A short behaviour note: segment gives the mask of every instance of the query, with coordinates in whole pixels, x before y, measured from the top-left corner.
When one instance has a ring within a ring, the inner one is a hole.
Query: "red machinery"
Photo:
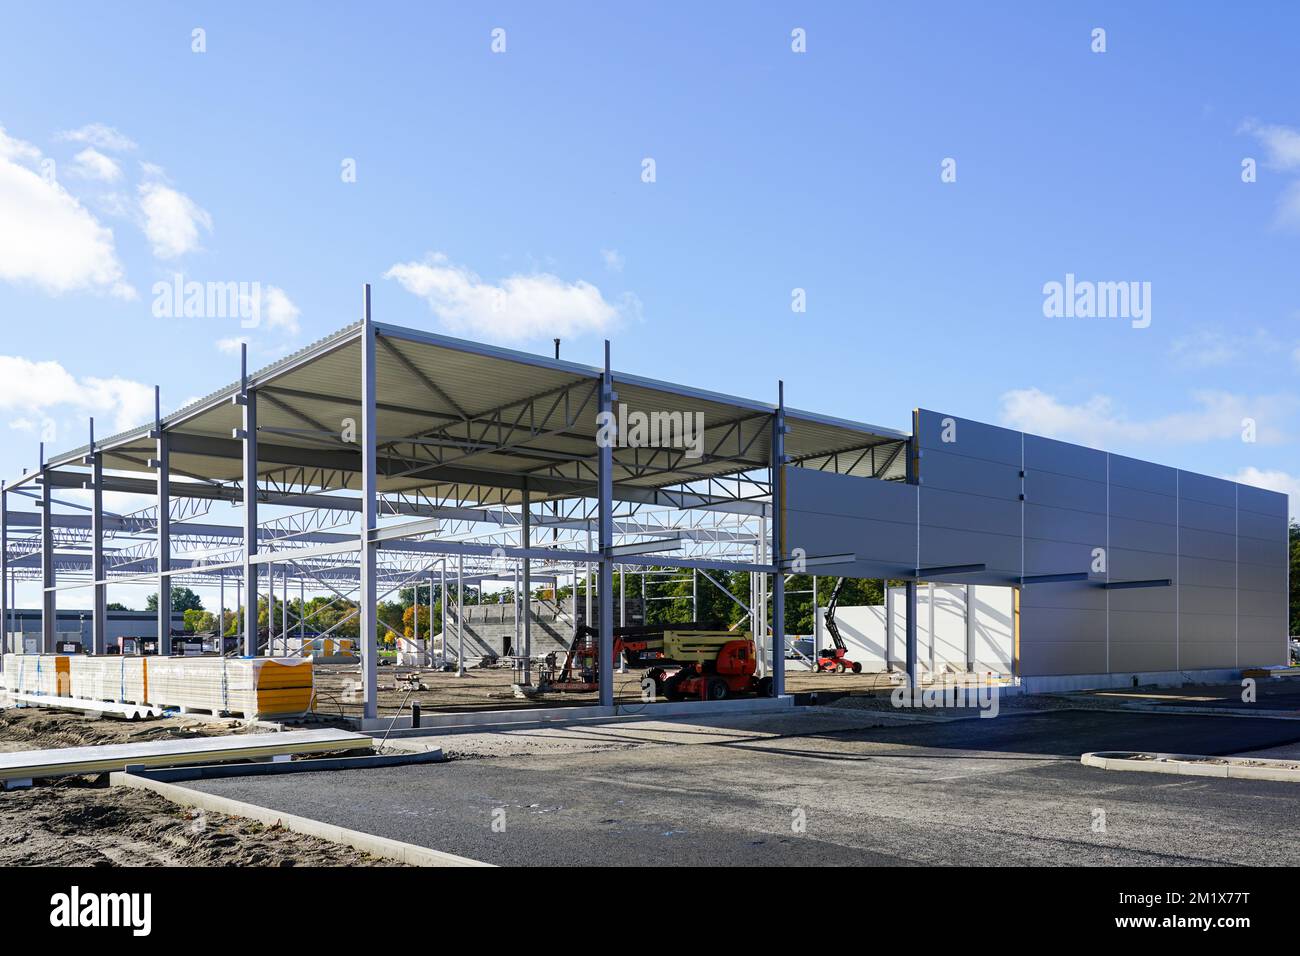
[[[613,659],[623,653],[630,667],[649,667],[644,677],[653,683],[655,694],[671,700],[687,699],[722,700],[734,695],[770,696],[771,678],[757,678],[757,658],[754,644],[748,633],[729,632],[713,625],[688,624],[615,628],[613,636]],[[578,629],[561,668],[554,654],[549,655],[542,680],[552,691],[589,692],[599,688],[599,635],[595,628],[584,625]]]
[[[862,669],[861,662],[852,661],[847,656],[847,647],[840,633],[834,617],[841,591],[845,581],[845,577],[840,577],[837,581],[824,614],[824,620],[827,632],[831,635],[834,648],[819,651],[815,669],[821,672],[830,672],[843,673],[850,670],[854,673],[860,673]]]

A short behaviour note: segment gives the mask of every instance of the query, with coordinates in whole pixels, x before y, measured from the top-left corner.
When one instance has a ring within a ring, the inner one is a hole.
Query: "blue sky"
[[[361,283],[374,283],[374,317],[549,353],[552,327],[563,324],[565,357],[595,363],[608,336],[619,369],[772,400],[782,377],[791,405],[903,429],[918,405],[1299,493],[1300,253],[1300,13],[1293,4],[856,4],[609,4],[564,2],[479,5],[443,3],[95,4],[6,4],[0,34],[0,357],[0,472],[34,465],[42,430],[60,450],[83,442],[86,416],[98,405],[101,435],[150,414],[155,382],[168,410],[235,379],[242,336],[257,366],[358,318]],[[251,330],[228,318],[157,318],[152,285],[178,273],[190,281],[261,283],[263,320]],[[1065,279],[1150,283],[1150,327],[1135,329],[1127,318],[1045,318],[1043,285]],[[1241,441],[1242,418],[1255,419],[1258,441]],[[806,290],[807,312],[791,311],[793,289]],[[1242,182],[1244,158],[1257,161],[1257,182]],[[793,29],[806,30],[806,53],[791,50]],[[944,159],[956,160],[956,182],[940,181]],[[1092,52],[1094,28],[1105,29],[1106,52]],[[192,52],[194,29],[204,30],[206,52]],[[655,182],[643,182],[644,159],[655,160]]]

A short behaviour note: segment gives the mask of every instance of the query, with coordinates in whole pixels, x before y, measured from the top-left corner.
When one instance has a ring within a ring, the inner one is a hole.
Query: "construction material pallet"
[[[6,654],[4,658],[4,688],[12,694],[26,694],[56,698],[73,698],[93,702],[104,701],[148,707],[236,715],[246,719],[293,716],[310,712],[315,697],[311,659],[288,658],[158,657]]]

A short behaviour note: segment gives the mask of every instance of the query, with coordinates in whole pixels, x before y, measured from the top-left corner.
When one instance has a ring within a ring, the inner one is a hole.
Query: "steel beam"
[[[600,705],[612,708],[614,701],[613,632],[612,569],[613,529],[613,448],[618,439],[613,413],[613,403],[616,397],[610,366],[610,343],[606,339],[604,347],[604,367],[600,383],[599,410],[601,420],[606,424],[604,441],[598,441],[598,503],[599,533],[598,548],[600,555],[598,568],[599,612],[599,635],[598,666]],[[588,578],[587,587],[589,607],[591,596],[591,583]]]
[[[917,631],[918,603],[918,589],[916,580],[909,580],[904,583],[905,593],[905,639],[906,655],[905,662],[908,686],[914,689],[918,687],[918,635]]]
[[[363,716],[368,719],[377,717],[377,589],[376,544],[373,538],[378,519],[377,472],[376,349],[377,345],[375,328],[371,318],[371,290],[368,282],[363,289],[362,365],[360,372],[362,421],[360,429],[362,473],[361,500],[361,518],[360,585],[358,599],[360,614],[359,638],[363,689]]]
[[[157,523],[156,531],[157,553],[156,565],[158,574],[157,627],[159,654],[165,656],[171,654],[172,590],[170,575],[171,542],[170,527],[170,462],[169,435],[162,429],[158,388],[155,392],[155,417],[156,459],[152,462],[156,469],[157,489],[156,493]]]
[[[524,687],[531,685],[531,654],[532,650],[531,605],[532,584],[531,569],[531,559],[526,557],[522,560],[523,622],[522,650],[523,662],[523,672],[522,679]],[[525,551],[531,547],[531,505],[529,488],[525,484],[521,509],[521,546]]]
[[[8,594],[8,553],[7,490],[4,482],[0,480],[0,671],[3,671],[3,655],[9,652],[9,636],[10,632]],[[20,654],[23,649],[19,646],[13,650]]]
[[[257,391],[247,388],[247,344],[241,347],[241,378],[244,388],[235,398],[242,407],[242,428],[240,432],[242,463],[243,535],[244,542],[242,589],[244,600],[243,629],[243,651],[246,656],[257,656],[257,622],[258,566],[254,559],[258,552],[257,488],[258,480]]]
[[[93,417],[90,421],[90,448],[89,462],[91,469],[91,574],[94,582],[102,582],[105,578],[104,554],[103,469],[102,455],[95,446]],[[105,654],[107,650],[107,584],[97,583],[93,586],[92,601],[92,653],[96,655]]]
[[[56,577],[54,565],[53,525],[51,519],[53,485],[48,479],[49,469],[42,468],[42,492],[40,502],[41,524],[41,576],[43,592],[42,605],[42,652],[53,653],[55,649],[56,633]]]
[[[771,458],[772,480],[771,563],[779,569],[786,557],[786,519],[785,496],[786,471],[785,438],[787,432],[783,382],[779,382],[777,409],[772,421]],[[785,690],[785,637],[784,626],[785,600],[784,575],[779,570],[773,575],[772,594],[773,615],[771,644],[772,652],[772,696],[781,697]]]

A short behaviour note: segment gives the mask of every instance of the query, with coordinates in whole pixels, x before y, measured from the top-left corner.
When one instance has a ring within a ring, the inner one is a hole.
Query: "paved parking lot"
[[[496,756],[467,756],[439,765],[216,780],[186,784],[206,791],[498,864],[813,865],[956,863],[991,864],[1295,864],[1300,861],[1300,817],[1293,811],[1299,793],[1292,784],[1111,772],[1081,766],[1077,757],[1085,750],[1130,749],[1219,754],[1274,746],[1300,740],[1300,722],[1271,719],[1075,711],[946,722],[918,721],[882,728],[872,715],[820,707],[777,717],[732,718],[725,726],[677,721],[614,724],[574,730],[515,732]],[[436,741],[453,753],[466,742],[445,736]]]

